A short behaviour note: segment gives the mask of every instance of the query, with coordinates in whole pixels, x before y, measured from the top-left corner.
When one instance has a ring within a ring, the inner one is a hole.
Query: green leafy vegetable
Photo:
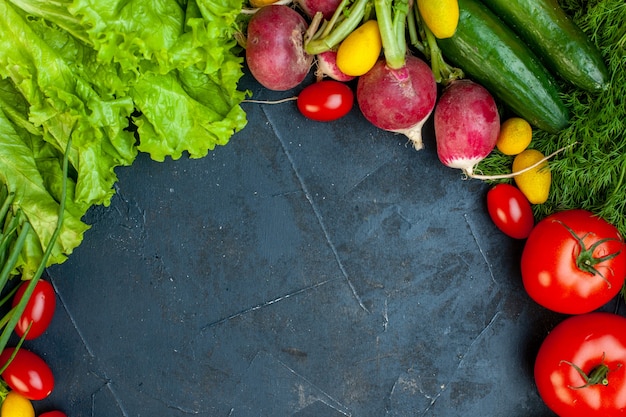
[[[557,134],[549,134],[543,131],[535,130],[531,146],[547,154],[566,146],[576,143],[566,151],[561,153],[550,162],[553,180],[549,200],[544,204],[534,206],[536,217],[541,218],[556,211],[573,208],[583,208],[591,211],[613,224],[626,236],[626,101],[626,3],[622,0],[598,0],[592,1],[562,0],[561,5],[600,48],[611,75],[610,85],[606,90],[596,94],[584,92],[563,84],[564,100],[572,115],[570,126]],[[512,159],[496,152],[483,161],[478,167],[484,174],[496,174],[510,172]]]
[[[236,90],[243,71],[235,36],[242,0],[213,1],[141,0],[61,0],[53,2],[38,0],[0,0],[0,109],[0,180],[14,196],[10,212],[22,211],[32,226],[13,272],[29,279],[37,269],[56,226],[61,192],[63,155],[69,142],[69,175],[63,226],[47,261],[48,265],[62,262],[79,245],[88,226],[80,220],[92,205],[109,205],[117,179],[115,168],[132,164],[138,152],[147,152],[154,160],[177,159],[186,153],[193,158],[203,157],[217,145],[223,145],[246,124],[246,115],[239,105],[247,93]],[[12,216],[7,216],[3,228],[7,228]]]

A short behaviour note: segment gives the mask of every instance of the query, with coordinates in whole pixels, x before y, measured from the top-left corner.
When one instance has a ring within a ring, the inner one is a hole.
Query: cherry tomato
[[[0,417],[34,417],[35,413],[34,408],[30,400],[19,393],[15,391],[10,391],[2,403],[0,410]]]
[[[510,237],[517,239],[524,239],[528,237],[534,225],[534,217],[530,203],[523,193],[516,187],[510,184],[504,183],[496,185],[489,190],[487,194],[487,206],[490,217],[498,229]]]
[[[40,400],[46,398],[52,391],[54,387],[54,378],[51,370],[44,360],[34,353],[23,348],[20,348],[11,362],[1,375],[8,386],[13,390],[19,393],[30,400]],[[6,348],[0,355],[0,367],[7,363],[16,348]]]
[[[297,97],[297,106],[300,112],[307,118],[318,121],[330,121],[338,119],[349,113],[353,106],[354,100],[354,94],[350,87],[343,83],[333,80],[322,80],[314,83],[304,88]]]
[[[592,311],[604,305],[618,294],[624,283],[626,275],[626,246],[617,228],[586,210],[574,209],[556,213],[541,220],[533,229],[525,244],[521,259],[521,274],[526,291],[537,303],[553,311],[568,314],[580,314]]]
[[[50,411],[40,414],[39,417],[66,417],[68,416],[64,413],[60,411],[56,411],[56,410],[54,411]]]
[[[27,340],[32,340],[42,335],[48,327],[52,320],[56,306],[56,298],[53,286],[47,281],[40,279],[37,283],[15,328],[15,332],[19,337],[23,336],[32,321],[32,324],[25,338]],[[20,302],[30,281],[24,281],[20,286],[13,299],[13,308]]]
[[[612,313],[595,312],[587,314],[572,316],[559,323],[547,336],[540,347],[535,361],[534,376],[539,394],[548,407],[561,417],[581,417],[600,416],[605,417],[626,416],[626,318]]]

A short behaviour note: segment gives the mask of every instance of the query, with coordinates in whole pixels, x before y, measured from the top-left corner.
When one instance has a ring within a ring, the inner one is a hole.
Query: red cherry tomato
[[[20,348],[11,362],[1,375],[8,386],[13,390],[21,394],[25,397],[31,400],[41,400],[47,397],[52,391],[54,387],[54,379],[52,371],[42,358],[33,352]],[[7,363],[16,348],[6,348],[0,355],[0,367]]]
[[[60,411],[58,411],[54,410],[56,411],[51,411],[45,412],[39,415],[39,417],[66,417],[68,416],[64,413]]]
[[[567,314],[580,314],[590,312],[604,305],[618,294],[624,283],[626,275],[626,246],[617,228],[586,210],[575,209],[558,212],[543,219],[534,227],[524,246],[521,259],[521,273],[524,286],[531,298],[544,307],[557,312]]]
[[[350,87],[343,83],[333,80],[324,80],[311,84],[303,89],[297,98],[297,106],[300,112],[307,118],[318,121],[330,121],[338,119],[349,113],[353,106],[354,100],[354,94]]]
[[[23,313],[16,325],[15,330],[16,334],[20,337],[24,335],[30,324],[32,324],[25,338],[27,340],[32,340],[42,335],[48,327],[53,317],[56,306],[56,298],[53,286],[47,281],[39,279],[31,295]],[[30,281],[24,281],[20,286],[13,299],[13,308],[20,302]]]
[[[537,389],[545,404],[560,417],[582,417],[595,416],[610,417],[626,415],[626,318],[612,313],[595,312],[567,318],[555,327],[546,337],[539,350],[535,361],[534,374]]]
[[[510,184],[504,183],[496,185],[489,190],[487,194],[487,206],[490,217],[498,229],[510,237],[517,239],[524,239],[528,237],[534,225],[534,217],[530,203],[523,193],[516,187]]]

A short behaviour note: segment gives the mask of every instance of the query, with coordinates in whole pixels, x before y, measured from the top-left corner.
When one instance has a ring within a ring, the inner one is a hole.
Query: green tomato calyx
[[[565,360],[561,360],[560,364],[564,363],[574,368],[580,375],[585,382],[583,385],[577,386],[568,385],[569,389],[582,389],[591,386],[599,385],[608,386],[609,384],[608,374],[612,371],[605,363],[605,353],[603,353],[601,363],[594,367],[587,375],[580,367],[573,363]],[[623,365],[620,363],[617,367],[618,369]]]
[[[578,243],[578,253],[574,253],[577,267],[581,270],[591,274],[600,276],[607,284],[610,289],[611,287],[611,283],[598,268],[599,264],[617,257],[621,253],[621,249],[603,256],[595,257],[594,252],[598,247],[605,243],[612,241],[621,241],[617,238],[609,238],[599,239],[588,247],[585,244],[584,239],[592,233],[586,233],[581,237],[567,225],[559,220],[555,220],[559,223],[568,230],[568,231]]]

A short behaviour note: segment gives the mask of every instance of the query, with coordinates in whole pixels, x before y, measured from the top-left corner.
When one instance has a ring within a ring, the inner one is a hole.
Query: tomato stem
[[[584,240],[590,233],[585,233],[582,237],[578,236],[574,230],[560,220],[554,220],[567,229],[577,242],[579,246],[579,253],[575,254],[577,267],[581,270],[589,273],[593,275],[599,275],[607,284],[610,289],[611,284],[602,273],[598,270],[597,265],[603,262],[614,258],[621,253],[621,249],[603,256],[597,257],[594,256],[594,251],[601,245],[607,242],[620,240],[617,238],[606,238],[598,240],[588,247],[585,244]]]
[[[608,377],[608,373],[612,371],[605,363],[605,353],[603,353],[601,363],[596,366],[587,374],[579,367],[575,364],[571,362],[565,360],[561,360],[560,363],[564,363],[569,365],[575,369],[578,372],[585,382],[585,384],[578,386],[567,386],[571,389],[580,389],[595,385],[599,385],[608,386],[609,382]],[[622,364],[618,364],[618,368],[622,366]]]
[[[0,405],[5,400],[10,390],[10,389],[6,383],[2,380],[0,378]]]

